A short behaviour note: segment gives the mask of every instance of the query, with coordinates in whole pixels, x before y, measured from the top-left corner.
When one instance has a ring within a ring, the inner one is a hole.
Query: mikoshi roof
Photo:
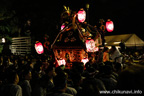
[[[81,49],[85,48],[85,43],[82,35],[81,32],[78,31],[78,29],[70,29],[70,30],[62,32],[63,33],[60,33],[56,41],[53,46],[53,48],[83,48]]]
[[[106,43],[105,41],[107,47],[108,46],[113,46],[111,45],[118,46],[122,41],[125,45],[126,46],[144,46],[144,41],[135,34],[119,34],[121,35],[117,35],[105,36]]]
[[[94,27],[89,24],[81,23],[77,23],[73,24],[71,23],[67,25],[64,29],[60,30],[60,31],[56,38],[51,47],[54,48],[80,48],[84,49],[86,48],[85,43],[85,41],[88,37],[95,38],[97,34],[97,29],[96,31],[95,27]],[[73,26],[75,25],[76,27]]]

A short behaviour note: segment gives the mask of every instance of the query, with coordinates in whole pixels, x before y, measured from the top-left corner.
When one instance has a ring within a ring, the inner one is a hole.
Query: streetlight
[[[4,37],[2,39],[2,43],[5,43],[6,41]]]

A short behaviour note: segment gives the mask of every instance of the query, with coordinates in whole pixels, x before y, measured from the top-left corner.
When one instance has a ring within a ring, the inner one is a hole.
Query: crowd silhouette
[[[56,62],[53,54],[49,54],[35,55],[31,54],[23,56],[17,55],[12,54],[10,55],[1,54],[0,63],[0,96],[98,96],[105,95],[107,96],[109,94],[100,94],[100,91],[124,90],[139,90],[143,91],[144,89],[144,55],[142,54],[138,54],[137,56],[133,54],[130,54],[133,56],[127,56],[126,52],[116,52],[116,53],[121,55],[115,55],[116,57],[112,56],[114,52],[114,50],[109,49],[107,47],[103,48],[100,48],[98,52],[92,54],[96,54],[94,55],[88,55],[94,57],[89,58],[89,63],[88,61],[85,65],[81,62],[74,62],[72,63],[72,67],[68,69],[63,65],[56,67]],[[134,57],[138,59],[140,61],[137,63],[133,62]],[[118,59],[122,57],[124,59],[118,60]],[[96,58],[93,61],[92,58]],[[129,57],[130,59],[126,58]],[[127,62],[125,61],[128,60]]]

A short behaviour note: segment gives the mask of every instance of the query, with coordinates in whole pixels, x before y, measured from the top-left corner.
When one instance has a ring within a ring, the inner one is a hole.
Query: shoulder
[[[22,89],[20,85],[17,85],[13,84],[11,88],[14,89],[18,89],[16,90],[20,89],[21,90]]]
[[[23,86],[30,86],[30,82],[27,80],[23,80],[25,81],[22,81],[20,85]]]
[[[19,93],[20,92],[21,94],[22,90],[22,89],[20,85],[17,85],[13,84],[10,90],[11,90],[12,94],[14,92]]]
[[[66,92],[70,94],[76,95],[77,93],[76,89],[72,87],[67,87]]]

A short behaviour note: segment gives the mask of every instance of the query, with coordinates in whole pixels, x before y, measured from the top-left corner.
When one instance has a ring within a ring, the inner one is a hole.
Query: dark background
[[[81,8],[84,8],[86,11],[86,4],[89,3],[90,5],[88,13],[89,15],[89,23],[92,25],[98,25],[99,23],[99,19],[103,19],[106,21],[107,19],[111,19],[114,23],[114,31],[110,33],[107,32],[106,35],[119,34],[134,33],[144,40],[144,30],[143,32],[144,24],[144,1],[142,0],[32,0],[1,0],[0,6],[5,6],[16,11],[16,15],[21,18],[22,21],[29,19],[31,20],[31,30],[32,34],[31,35],[35,36],[37,39],[42,38],[45,33],[49,35],[51,40],[55,38],[59,31],[60,21],[60,15],[64,9],[63,5],[69,6],[72,11],[77,11]]]

